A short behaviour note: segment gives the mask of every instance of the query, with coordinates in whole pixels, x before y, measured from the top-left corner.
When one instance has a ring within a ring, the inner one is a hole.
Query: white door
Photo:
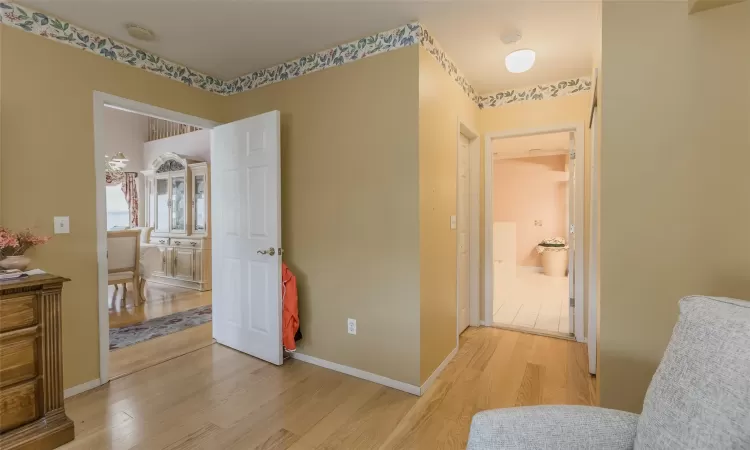
[[[469,271],[469,230],[470,224],[469,199],[469,139],[461,134],[458,151],[457,207],[457,249],[458,261],[457,294],[459,307],[458,332],[459,334],[469,326],[469,304],[470,300]]]
[[[211,135],[211,179],[215,182],[211,191],[213,267],[213,334],[218,343],[278,365],[282,364],[281,321],[282,301],[280,285],[281,270],[280,185],[280,130],[279,111],[274,111],[213,128]]]
[[[576,181],[575,176],[576,170],[575,147],[575,134],[571,131],[569,141],[569,159],[568,170],[569,174],[568,191],[568,207],[569,205],[568,220],[569,233],[568,242],[568,259],[569,257],[568,266],[569,299],[575,299],[575,235],[574,222],[576,207],[575,203]],[[568,329],[571,334],[575,334],[575,308],[572,301],[569,304],[569,327]]]

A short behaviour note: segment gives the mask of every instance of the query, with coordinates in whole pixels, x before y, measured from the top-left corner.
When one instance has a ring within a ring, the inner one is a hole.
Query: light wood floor
[[[118,328],[175,313],[211,304],[212,292],[208,291],[201,292],[193,290],[161,284],[146,282],[146,301],[135,307],[135,292],[132,288],[132,282],[127,285],[126,307],[121,307],[122,286],[115,292],[113,284],[108,287],[108,296],[110,300],[109,317],[110,328]]]
[[[202,325],[109,352],[109,369],[110,379],[115,379],[144,369],[213,344],[211,323]],[[117,290],[114,309],[110,303],[109,316],[111,328],[121,327],[206,305],[211,305],[211,291],[202,292],[154,283],[147,283],[146,292],[147,301],[134,307],[134,291],[128,286],[125,309],[119,305],[123,288]],[[109,286],[109,299],[113,298],[114,286]]]
[[[583,344],[557,339],[489,328],[470,328],[462,335],[459,353],[422,398],[295,360],[277,367],[219,345],[215,344],[125,377],[66,401],[66,411],[75,424],[76,440],[62,448],[69,449],[271,449],[465,449],[471,417],[477,411],[494,408],[542,404],[592,404],[594,397],[592,378],[587,373],[586,349]]]

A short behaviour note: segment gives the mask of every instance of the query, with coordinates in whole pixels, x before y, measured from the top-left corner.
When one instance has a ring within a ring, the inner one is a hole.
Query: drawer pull
[[[181,245],[181,241],[175,241],[175,245]]]
[[[197,247],[197,242],[190,242],[191,245],[195,247],[196,245]]]

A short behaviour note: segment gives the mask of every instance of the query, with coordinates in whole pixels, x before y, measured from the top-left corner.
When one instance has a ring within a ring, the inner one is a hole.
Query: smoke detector
[[[501,40],[504,44],[509,45],[516,43],[520,41],[522,37],[522,35],[520,31],[514,30],[515,31],[510,31],[501,35]]]
[[[129,35],[135,39],[143,41],[151,41],[155,39],[154,33],[150,30],[144,27],[134,24],[126,24],[125,27]]]

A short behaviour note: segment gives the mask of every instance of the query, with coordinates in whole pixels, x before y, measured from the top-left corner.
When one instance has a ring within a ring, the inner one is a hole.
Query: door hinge
[[[569,231],[572,235],[573,234],[575,233],[574,224],[571,224],[570,227]]]
[[[571,160],[575,160],[576,158],[576,153],[575,151],[571,151],[570,154],[570,158]]]
[[[576,298],[572,297],[570,299],[569,297],[570,303],[570,305],[568,305],[572,308],[575,307],[575,299]]]

